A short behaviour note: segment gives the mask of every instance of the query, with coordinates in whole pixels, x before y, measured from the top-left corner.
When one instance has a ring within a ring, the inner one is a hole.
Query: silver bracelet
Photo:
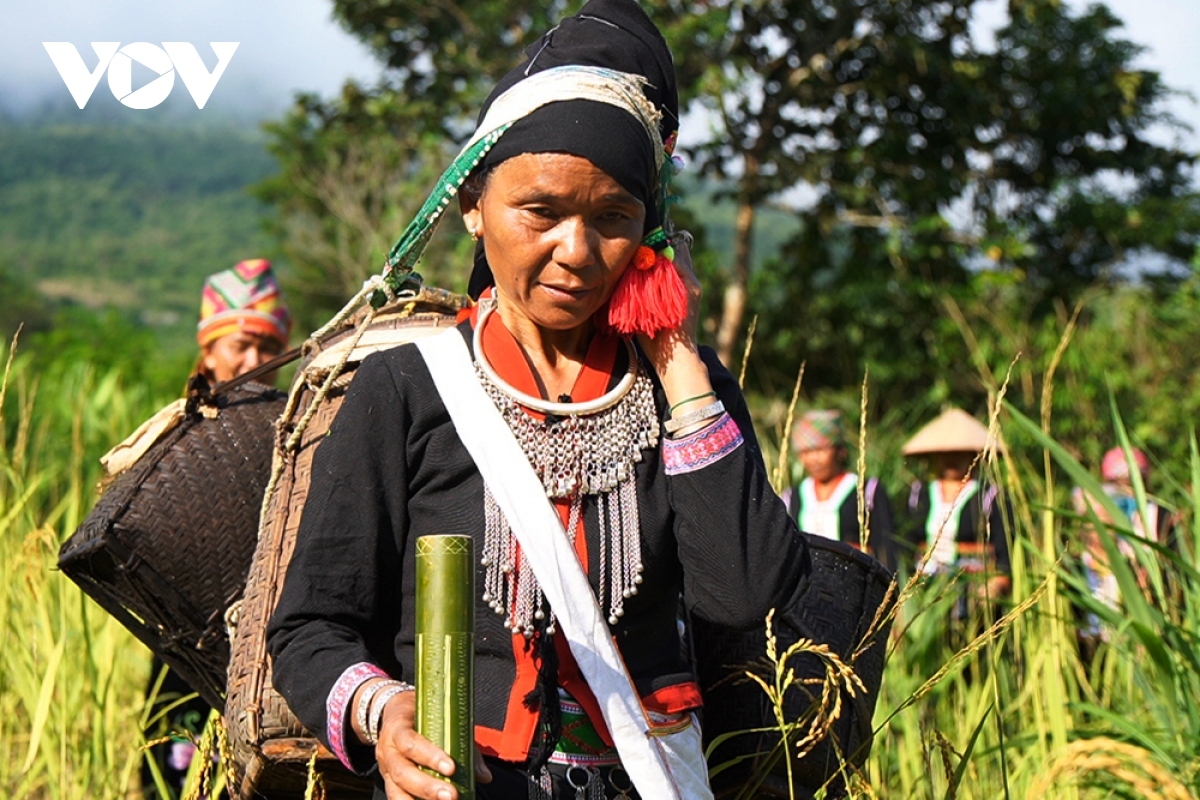
[[[371,680],[375,681],[366,686],[362,691],[355,709],[355,721],[360,732],[366,735],[368,720],[368,713],[373,697],[383,688],[396,682],[388,679]]]
[[[673,417],[665,422],[663,426],[667,433],[672,434],[688,426],[717,417],[726,412],[722,401],[718,400],[710,404],[689,412],[677,418]]]
[[[387,689],[380,692],[373,698],[367,718],[367,726],[363,729],[368,744],[374,745],[378,743],[383,713],[388,702],[401,693],[415,691],[415,686],[402,681],[391,681]]]

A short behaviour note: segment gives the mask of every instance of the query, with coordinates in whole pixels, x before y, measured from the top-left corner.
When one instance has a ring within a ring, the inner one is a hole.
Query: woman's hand
[[[675,253],[675,266],[688,294],[688,312],[682,324],[674,330],[662,331],[652,338],[640,333],[638,337],[639,343],[653,365],[662,382],[670,404],[678,403],[686,398],[703,395],[712,390],[707,369],[700,358],[697,345],[698,323],[702,292],[700,283],[693,270],[690,249],[692,238],[688,232],[678,232],[671,240]]]
[[[415,730],[416,692],[402,692],[389,701],[384,708],[379,739],[376,749],[376,758],[383,776],[388,800],[458,800],[458,790],[452,784],[422,771],[421,767],[432,769],[447,777],[454,774],[456,766],[450,756]],[[491,775],[476,749],[475,756],[476,780],[482,783],[491,782]]]

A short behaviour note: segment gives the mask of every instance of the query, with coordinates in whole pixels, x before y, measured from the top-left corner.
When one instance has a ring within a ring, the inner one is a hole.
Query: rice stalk
[[[771,609],[766,618],[766,655],[770,670],[770,683],[754,670],[746,670],[744,675],[764,690],[776,721],[776,728],[780,734],[789,787],[794,799],[793,760],[802,758],[827,736],[842,712],[842,691],[854,698],[867,689],[855,671],[826,645],[802,637],[780,653],[773,623],[775,610]],[[788,690],[800,687],[820,686],[819,696],[800,719],[788,719],[785,698]],[[824,675],[820,678],[798,678],[789,663],[791,658],[802,653],[816,656],[823,665]],[[789,737],[795,732],[801,737],[790,744]],[[796,754],[789,753],[793,747]]]
[[[794,422],[794,416],[803,381],[806,362],[802,361],[797,376],[791,397],[787,408],[781,433],[781,445],[779,449],[778,463],[772,477],[771,482],[777,493],[782,493],[783,489],[788,485],[790,472],[788,463],[791,450],[789,438]]]
[[[958,651],[945,663],[890,715],[889,719],[904,709],[918,702],[926,696],[953,670],[967,660],[985,646],[994,641],[1010,627],[1013,622],[1037,604],[1048,589],[1052,575],[1048,575],[1038,587],[1029,596],[972,640],[969,644]]]
[[[316,767],[319,753],[315,748],[308,761],[306,767],[306,783],[304,795],[304,800],[325,800],[326,794],[324,780]]]
[[[739,387],[744,387],[744,383],[749,359],[752,350],[755,332],[757,327],[758,315],[756,314],[752,319],[748,328],[746,344],[744,349],[742,361],[739,374],[738,383]]]
[[[1073,785],[1094,785],[1108,787],[1114,782],[1124,785],[1137,797],[1146,800],[1194,800],[1194,796],[1144,749],[1105,737],[1099,737],[1071,742],[1042,775],[1033,783],[1027,796],[1031,800],[1052,796],[1052,790],[1061,783],[1066,782]]]

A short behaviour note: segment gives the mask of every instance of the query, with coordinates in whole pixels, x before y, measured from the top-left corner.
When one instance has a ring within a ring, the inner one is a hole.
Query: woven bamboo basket
[[[275,453],[278,482],[265,508],[244,597],[235,616],[225,716],[233,757],[233,799],[267,797],[273,800],[299,800],[305,796],[309,761],[316,753],[316,769],[324,783],[328,800],[371,797],[371,783],[350,773],[302,726],[273,688],[264,630],[279,599],[309,487],[314,453],[333,421],[358,364],[370,353],[394,347],[452,326],[464,299],[440,290],[424,289],[416,300],[383,308],[356,342],[352,341],[363,313],[349,319],[344,327],[307,355],[292,385],[288,411],[281,423],[281,441],[286,440],[312,406],[318,389],[345,358],[344,366],[292,449]]]
[[[779,741],[779,733],[737,733],[760,728],[775,729],[775,716],[761,687],[743,676],[748,669],[772,683],[766,659],[766,628],[740,632],[695,620],[693,626],[696,660],[704,701],[704,733],[707,746],[724,734],[735,734],[717,744],[709,762],[713,767],[742,757],[740,764],[715,775],[712,786],[718,799],[738,796],[748,784],[761,781],[756,798],[811,798],[824,786],[827,798],[845,797],[846,788],[839,772],[843,758],[850,769],[861,767],[868,755],[872,739],[872,718],[882,680],[886,646],[891,625],[886,616],[894,597],[891,573],[872,557],[843,543],[807,534],[813,569],[806,589],[790,606],[777,610],[773,622],[779,654],[802,637],[827,646],[852,667],[867,689],[854,697],[842,690],[842,713],[817,747],[792,763],[793,792],[789,792],[786,762],[769,756]],[[819,697],[820,685],[794,686],[785,693],[786,719],[798,720]],[[787,662],[795,671],[797,681],[824,677],[824,665],[816,656],[801,652]],[[862,647],[857,660],[849,660]]]
[[[241,596],[255,545],[261,499],[270,474],[274,423],[283,409],[285,394],[259,384],[249,383],[216,396],[195,395],[163,410],[126,444],[133,449],[132,464],[116,475],[82,524],[61,547],[59,568],[168,664],[212,706],[222,708],[230,650],[224,622],[225,610]]]

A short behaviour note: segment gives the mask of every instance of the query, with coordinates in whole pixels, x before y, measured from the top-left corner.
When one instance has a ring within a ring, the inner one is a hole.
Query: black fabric
[[[535,774],[546,764],[554,751],[562,734],[562,715],[557,683],[559,664],[554,639],[547,631],[549,620],[545,618],[537,624],[534,644],[538,661],[538,676],[535,686],[524,698],[525,707],[538,714],[537,728],[529,750],[528,765],[531,772]]]
[[[670,50],[662,36],[636,0],[592,0],[575,16],[566,19],[526,49],[527,60],[502,77],[485,101],[477,120],[481,123],[495,99],[529,75],[548,69],[570,65],[602,67],[646,77],[645,96],[662,114],[659,131],[664,143],[679,127],[677,82]],[[579,100],[557,102],[542,107],[512,126],[485,157],[478,168],[485,170],[523,153],[562,152],[585,157],[646,204],[646,233],[663,225],[663,210],[658,208],[655,154],[643,126],[627,112],[603,103]],[[479,247],[469,286],[474,297],[492,283],[489,267]]]
[[[660,130],[664,138],[678,128],[678,94],[673,59],[664,38],[636,0],[591,0],[576,16],[565,19],[525,50],[527,60],[502,77],[484,103],[478,119],[481,123],[492,101],[530,74],[559,66],[572,65],[596,66],[644,76],[647,80],[646,96],[664,115]]]
[[[956,542],[961,543],[990,545],[996,569],[1004,574],[1009,574],[1011,570],[1006,520],[1012,518],[1011,512],[1006,514],[1006,504],[989,484],[981,484],[978,490],[965,504],[960,515],[958,528],[954,533]],[[915,482],[910,488],[905,538],[911,547],[915,564],[921,550],[925,546],[927,538],[926,528],[931,506],[928,483]]]
[[[655,173],[654,154],[643,125],[627,112],[615,106],[587,100],[572,100],[553,103],[542,107],[515,123],[496,143],[482,162],[482,168],[488,168],[515,156],[530,153],[566,153],[583,157],[610,176],[646,206],[648,231],[658,226],[660,222],[649,223],[652,217],[656,220],[653,177]]]
[[[476,783],[476,797],[480,800],[528,800],[529,794],[528,774],[535,771],[523,766],[518,767],[496,759],[486,758],[486,762],[494,778],[489,784]],[[621,767],[601,767],[599,779],[603,787],[605,800],[640,800],[640,795],[631,786],[631,780]],[[574,784],[566,777],[567,766],[552,763],[548,768],[553,784],[553,797],[566,799],[576,797],[576,788],[584,779],[577,768],[573,776]],[[382,796],[376,795],[381,800],[386,800]]]
[[[415,545],[418,535],[470,532],[481,552],[484,527],[483,480],[458,437],[417,347],[406,345],[369,356],[360,367],[330,433],[316,452],[311,487],[282,595],[267,632],[276,686],[306,728],[328,743],[325,701],[334,683],[349,665],[373,661],[398,678],[413,678]],[[693,680],[692,669],[683,656],[676,623],[679,596],[692,614],[742,630],[760,624],[768,610],[804,588],[809,567],[806,544],[769,483],[746,405],[735,380],[706,347],[702,352],[717,393],[742,430],[746,444],[700,470],[667,477],[659,448],[647,452],[636,468],[645,580],[612,633],[641,695]],[[502,730],[515,671],[511,638],[498,615],[476,597],[476,724]],[[601,531],[595,497],[587,497],[583,509],[592,589],[599,585]],[[349,747],[357,769],[368,770],[374,757],[370,747]],[[656,404],[665,419],[667,403],[656,381]],[[469,327],[465,322],[459,329],[470,345]],[[480,565],[476,585],[485,585]]]
[[[896,533],[893,509],[881,481],[868,479],[874,484],[872,498],[868,501],[870,534],[869,543],[869,553],[894,572],[897,568]],[[858,503],[858,490],[849,494],[839,508],[839,541],[861,548]],[[803,499],[798,487],[790,487],[785,500],[789,511],[798,522],[803,505]]]

